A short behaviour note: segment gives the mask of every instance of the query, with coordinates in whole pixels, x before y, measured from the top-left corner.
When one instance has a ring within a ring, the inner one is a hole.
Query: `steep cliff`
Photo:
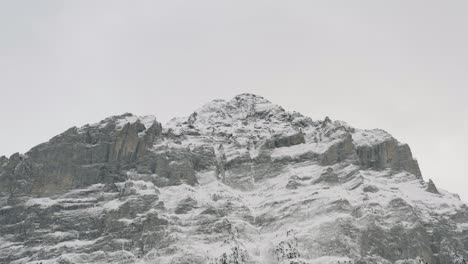
[[[457,196],[440,189],[431,181],[425,182],[408,145],[401,143],[383,130],[363,130],[354,128],[343,122],[330,120],[316,121],[297,112],[289,112],[259,96],[244,93],[229,101],[214,100],[184,118],[175,118],[163,127],[153,116],[139,117],[129,114],[107,118],[99,123],[70,129],[24,154],[0,158],[0,263],[201,263],[205,264],[258,263],[421,263],[462,263],[468,254],[468,207]]]

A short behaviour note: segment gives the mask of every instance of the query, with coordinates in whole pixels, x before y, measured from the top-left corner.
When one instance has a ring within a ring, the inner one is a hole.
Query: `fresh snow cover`
[[[275,148],[272,152],[271,157],[275,159],[278,159],[286,156],[289,157],[295,157],[303,155],[307,153],[313,153],[320,154],[325,152],[334,142],[328,142],[326,143],[317,143],[301,144],[287,147],[283,147]]]
[[[125,201],[122,201],[118,199],[114,199],[114,200],[109,201],[102,205],[102,207],[106,210],[117,210],[121,205],[125,203]]]
[[[315,121],[296,112],[289,112],[261,97],[244,93],[229,101],[218,99],[204,105],[187,117],[174,118],[163,127],[163,135],[148,146],[148,152],[167,162],[154,162],[155,166],[166,166],[172,178],[192,174],[197,180],[193,185],[181,180],[174,185],[162,180],[160,171],[124,164],[121,174],[127,177],[121,182],[96,184],[49,197],[29,198],[24,203],[28,209],[47,211],[72,223],[77,222],[73,230],[63,230],[55,222],[43,229],[45,241],[40,245],[45,252],[52,252],[54,257],[40,260],[41,255],[33,253],[13,263],[108,263],[173,264],[177,263],[232,264],[322,264],[355,263],[363,257],[371,264],[415,263],[420,260],[413,255],[410,263],[402,253],[399,260],[390,262],[379,254],[379,250],[388,250],[387,254],[392,254],[404,243],[393,240],[392,234],[403,229],[403,239],[410,239],[408,234],[424,234],[421,240],[434,238],[430,235],[445,227],[456,240],[468,231],[466,204],[453,194],[439,188],[437,193],[429,192],[423,179],[402,167],[363,165],[356,153],[358,148],[371,151],[384,142],[395,140],[390,134],[381,129],[367,130],[356,129],[341,121]],[[104,128],[112,121],[119,130],[128,123],[142,122],[147,130],[157,120],[152,116],[139,117],[128,114],[122,116],[112,117],[92,126]],[[25,244],[13,242],[12,237],[0,237],[0,257],[17,252],[35,251]],[[362,235],[384,240],[386,244],[380,245],[375,241],[364,251],[365,241],[360,241]],[[92,237],[99,224],[106,226],[98,238]],[[354,153],[342,157],[335,153],[347,148]],[[0,202],[0,211],[15,209]],[[236,262],[230,258],[235,256],[243,260]],[[78,224],[78,220],[86,221],[84,227]],[[444,246],[453,242],[443,240]],[[201,153],[200,157],[188,154]],[[148,160],[136,160],[142,163]]]
[[[107,118],[103,120],[98,123],[82,126],[78,131],[82,133],[86,128],[90,127],[105,128],[109,123],[113,123],[116,125],[116,129],[121,129],[127,124],[132,124],[138,121],[144,125],[146,129],[150,128],[153,124],[153,123],[157,121],[156,117],[152,115],[138,116],[129,113],[119,116],[114,116]]]
[[[26,206],[35,206],[37,205],[43,208],[49,207],[56,204],[57,203],[56,201],[49,198],[33,198],[31,199],[30,199],[26,202]]]
[[[380,129],[366,130],[360,130],[356,129],[356,132],[352,134],[353,141],[354,141],[357,146],[370,146],[378,144],[384,142],[393,138],[389,133],[385,131]]]
[[[65,247],[70,248],[81,247],[91,245],[95,243],[97,241],[95,240],[90,241],[82,240],[73,240],[69,241],[61,242],[52,247],[53,248],[58,248]]]

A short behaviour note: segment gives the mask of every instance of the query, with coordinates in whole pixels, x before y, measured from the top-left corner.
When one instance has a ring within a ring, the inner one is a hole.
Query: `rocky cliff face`
[[[330,120],[316,121],[295,112],[289,112],[259,96],[242,94],[229,101],[216,100],[205,105],[186,118],[175,118],[163,127],[154,117],[139,117],[129,114],[108,118],[96,124],[70,129],[24,154],[0,158],[0,263],[201,263],[205,264],[278,263],[286,264],[301,263],[462,263],[468,254],[468,208],[457,196],[437,188],[432,181],[425,182],[408,146],[399,142],[385,131],[355,129],[343,122]]]

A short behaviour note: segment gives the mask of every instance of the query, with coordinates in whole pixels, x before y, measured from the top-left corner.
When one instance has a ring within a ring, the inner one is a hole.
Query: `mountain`
[[[296,112],[289,112],[259,96],[244,93],[228,101],[215,100],[203,106],[187,117],[173,119],[163,126],[152,116],[139,117],[131,114],[110,117],[96,124],[74,127],[21,155],[0,158],[0,263],[141,263],[174,264],[237,264],[388,263],[464,263],[468,255],[468,207],[458,196],[440,189],[431,181],[425,182],[408,145],[400,142],[383,130],[365,130],[354,128],[341,121],[315,120]]]

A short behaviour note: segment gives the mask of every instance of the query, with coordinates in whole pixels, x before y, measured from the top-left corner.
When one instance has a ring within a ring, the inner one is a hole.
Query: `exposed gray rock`
[[[426,189],[429,192],[436,194],[440,194],[434,183],[430,178]]]
[[[363,187],[363,191],[366,192],[368,192],[375,193],[379,191],[379,188],[377,186],[373,185],[367,185]]]
[[[189,197],[181,201],[177,206],[175,210],[175,213],[178,214],[184,214],[190,211],[197,206],[197,201]]]
[[[358,130],[340,121],[315,121],[296,112],[289,112],[259,96],[244,93],[229,101],[216,100],[200,108],[187,117],[173,119],[164,128],[153,118],[127,114],[108,118],[96,124],[70,129],[24,154],[14,154],[10,158],[0,157],[0,263],[157,263],[224,264],[289,263],[354,263],[397,264],[426,262],[436,264],[462,263],[468,254],[468,206],[456,196],[437,189],[431,180],[425,184],[408,145],[400,143],[383,130]]]
[[[390,139],[383,142],[370,146],[366,145],[357,147],[357,155],[359,156],[360,164],[363,168],[370,168],[378,170],[389,168],[396,170],[405,170],[421,178],[421,173],[417,161],[413,159],[411,151],[407,144],[401,144],[394,139]]]
[[[348,134],[344,139],[332,145],[325,153],[320,156],[320,163],[325,166],[334,164],[345,161],[347,159],[353,159],[356,154],[351,135]]]
[[[147,154],[147,149],[161,132],[161,125],[155,121],[146,129],[144,125],[138,121],[124,124],[122,128],[116,128],[118,121],[132,115],[128,114],[110,118],[95,126],[86,126],[80,129],[72,128],[60,135],[53,138],[48,142],[33,148],[23,157],[17,155],[12,157],[9,166],[16,168],[7,170],[5,178],[14,180],[9,181],[10,195],[20,195],[28,193],[40,196],[62,193],[68,190],[87,186],[97,183],[105,183],[122,181],[126,178],[121,172],[122,168],[136,167],[137,161]]]
[[[334,172],[333,168],[329,167],[321,174],[320,174],[319,178],[314,181],[315,184],[323,182],[328,183],[338,183],[339,179],[338,180],[338,175]]]
[[[305,139],[303,133],[299,132],[292,135],[284,136],[277,136],[273,139],[267,141],[265,145],[269,148],[289,147],[290,146],[301,144],[305,143]]]
[[[288,189],[296,189],[302,185],[297,179],[290,179],[287,184],[286,187]]]

